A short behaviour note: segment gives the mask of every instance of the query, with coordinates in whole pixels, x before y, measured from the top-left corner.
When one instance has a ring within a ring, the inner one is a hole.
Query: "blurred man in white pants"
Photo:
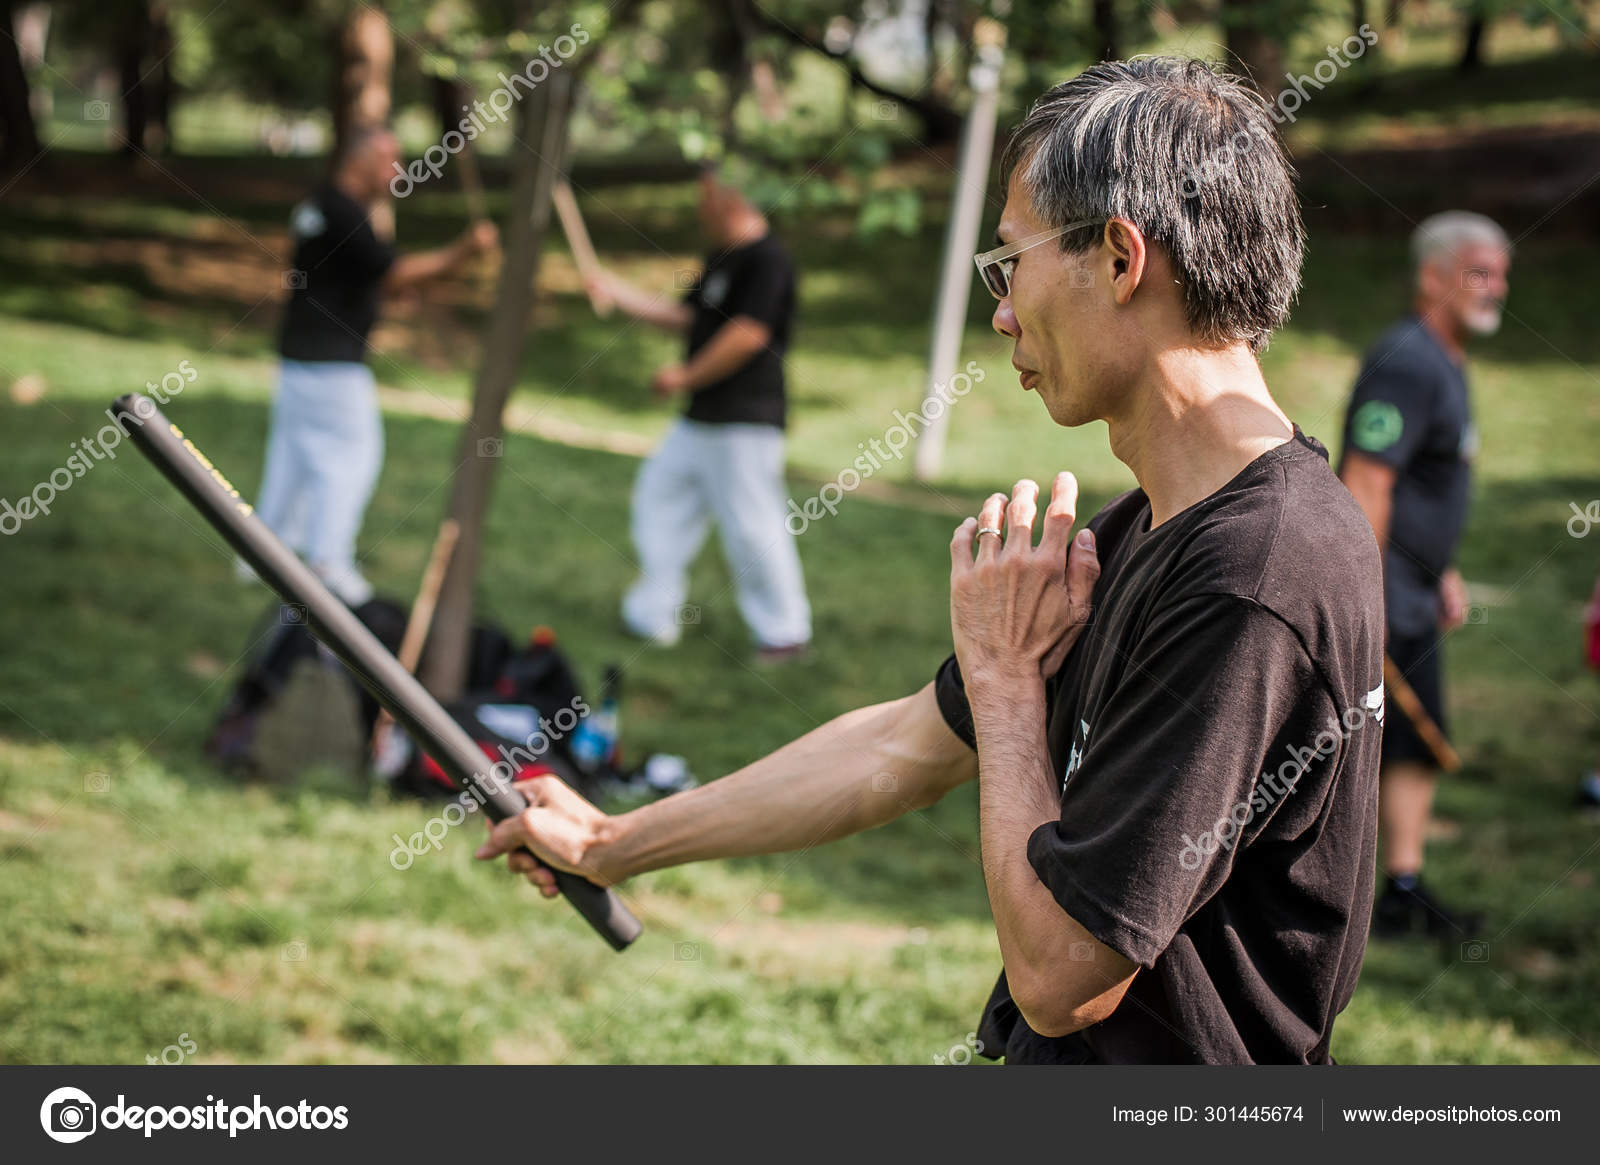
[[[725,179],[708,171],[701,176],[700,222],[712,247],[699,278],[683,299],[672,302],[602,272],[591,281],[630,316],[687,336],[686,361],[658,369],[651,385],[661,398],[687,394],[689,403],[659,449],[641,466],[632,498],[632,536],[640,562],[640,576],[623,600],[622,617],[629,632],[668,647],[681,636],[688,571],[715,519],[735,584],[739,609],[754,638],[758,662],[777,663],[802,653],[811,638],[810,611],[794,537],[785,525],[784,436],[786,405],[783,363],[796,302],[794,264],[759,210]]]
[[[263,480],[256,508],[261,519],[302,556],[344,602],[356,607],[371,597],[372,589],[355,564],[355,541],[383,460],[383,431],[374,378],[363,358],[382,295],[454,271],[470,256],[497,246],[497,233],[490,222],[475,223],[455,244],[401,257],[373,230],[368,209],[387,196],[399,156],[396,140],[386,128],[374,127],[351,132],[330,182],[315,191],[292,211],[293,268],[285,276],[291,291],[280,338],[281,376],[273,407]],[[242,578],[254,577],[242,561],[237,569]]]

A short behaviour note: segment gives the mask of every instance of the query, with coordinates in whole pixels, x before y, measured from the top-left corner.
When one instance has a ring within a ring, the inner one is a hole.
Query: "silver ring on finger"
[[[981,527],[977,532],[977,536],[980,537],[987,534],[999,537],[1003,537],[1002,531],[998,528],[992,527]]]

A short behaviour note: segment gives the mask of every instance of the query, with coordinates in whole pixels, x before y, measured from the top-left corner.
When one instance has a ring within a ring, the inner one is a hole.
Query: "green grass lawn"
[[[54,511],[0,544],[0,1061],[138,1062],[188,1033],[202,1061],[931,1062],[971,1032],[999,962],[978,863],[975,789],[881,830],[806,854],[713,863],[646,876],[625,889],[648,932],[627,955],[613,956],[567,908],[472,860],[465,833],[402,874],[388,865],[392,834],[413,832],[432,811],[320,774],[291,789],[238,788],[209,771],[198,750],[266,598],[231,581],[228,554],[157,474],[126,450],[60,495]],[[1440,793],[1449,832],[1432,847],[1430,874],[1444,893],[1487,909],[1486,956],[1375,944],[1333,1050],[1344,1062],[1600,1061],[1600,934],[1594,924],[1600,835],[1570,807],[1576,774],[1600,755],[1596,681],[1582,673],[1576,622],[1600,559],[1600,540],[1568,535],[1569,505],[1600,497],[1600,355],[1593,290],[1570,275],[1600,260],[1595,243],[1535,236],[1519,244],[1507,328],[1477,351],[1473,374],[1484,452],[1463,566],[1478,606],[1448,647],[1452,711],[1467,770]],[[625,510],[635,461],[515,435],[508,440],[493,503],[480,607],[520,633],[538,621],[555,625],[591,687],[606,662],[625,663],[624,740],[631,753],[681,752],[704,778],[719,776],[847,709],[920,687],[947,651],[947,509],[970,509],[990,488],[1072,467],[1084,482],[1087,511],[1131,483],[1097,426],[1066,433],[1020,390],[975,298],[963,351],[989,378],[955,407],[945,477],[926,488],[891,466],[906,505],[856,495],[801,539],[819,641],[812,658],[785,671],[754,673],[721,556],[708,550],[693,580],[702,620],[674,653],[643,652],[616,632],[615,607],[631,573]],[[282,207],[265,199],[222,202],[232,226],[190,203],[49,194],[16,199],[0,227],[0,381],[38,373],[49,389],[36,405],[0,401],[0,498],[15,499],[63,462],[112,397],[190,360],[200,375],[169,412],[248,496],[257,484],[271,378],[272,288],[241,284],[230,297],[200,266],[154,282],[126,241],[214,253],[248,273],[256,238],[281,237]],[[937,231],[863,250],[832,221],[790,225],[804,241],[804,309],[794,357],[793,490],[805,497],[918,401]],[[1279,399],[1305,429],[1332,445],[1360,351],[1405,304],[1402,240],[1313,233],[1303,304],[1264,362]],[[643,391],[650,366],[673,352],[667,339],[588,316],[572,283],[543,295],[517,401],[572,422],[652,436],[667,419]],[[410,594],[443,508],[456,431],[440,421],[398,414],[388,420],[388,459],[360,544],[370,574],[385,592]],[[627,272],[664,281],[695,252],[682,192],[623,189],[597,195],[588,207],[600,246]],[[439,306],[452,346],[425,358],[395,340],[374,362],[383,383],[459,400],[469,379],[476,284],[462,285],[462,306]],[[421,204],[401,210],[408,237],[442,236],[451,216]]]

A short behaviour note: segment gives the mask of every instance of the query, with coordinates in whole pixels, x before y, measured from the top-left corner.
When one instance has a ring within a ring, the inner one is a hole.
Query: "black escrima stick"
[[[119,426],[285,603],[302,608],[309,628],[346,665],[374,697],[462,789],[474,792],[489,817],[498,822],[521,813],[529,803],[515,788],[484,772],[486,757],[468,734],[309,568],[273,534],[203,454],[143,394],[131,393],[114,400],[110,413]],[[615,894],[575,874],[555,870],[559,891],[614,949],[621,951],[639,935],[642,926]]]

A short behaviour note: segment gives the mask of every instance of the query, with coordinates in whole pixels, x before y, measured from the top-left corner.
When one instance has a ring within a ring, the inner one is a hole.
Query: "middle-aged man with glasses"
[[[1263,102],[1242,82],[1187,59],[1100,63],[1043,95],[1010,140],[1000,249],[978,258],[1022,382],[1061,426],[1106,421],[1112,449],[1139,481],[1073,536],[1077,488],[1071,473],[1056,474],[1047,499],[1031,480],[988,498],[955,532],[950,547],[952,654],[918,693],[845,714],[718,782],[618,816],[606,816],[553,778],[524,783],[532,807],[495,827],[478,857],[501,856],[553,897],[551,872],[515,847],[528,844],[543,862],[611,885],[645,871],[702,859],[799,849],[880,825],[977,777],[983,871],[1005,965],[978,1030],[986,1054],[1017,1062],[1329,1062],[1333,1020],[1352,997],[1364,949],[1374,881],[1384,633],[1380,559],[1372,528],[1315,443],[1272,400],[1256,358],[1297,292],[1304,237],[1290,171]],[[1185,173],[1209,176],[1186,190]]]

